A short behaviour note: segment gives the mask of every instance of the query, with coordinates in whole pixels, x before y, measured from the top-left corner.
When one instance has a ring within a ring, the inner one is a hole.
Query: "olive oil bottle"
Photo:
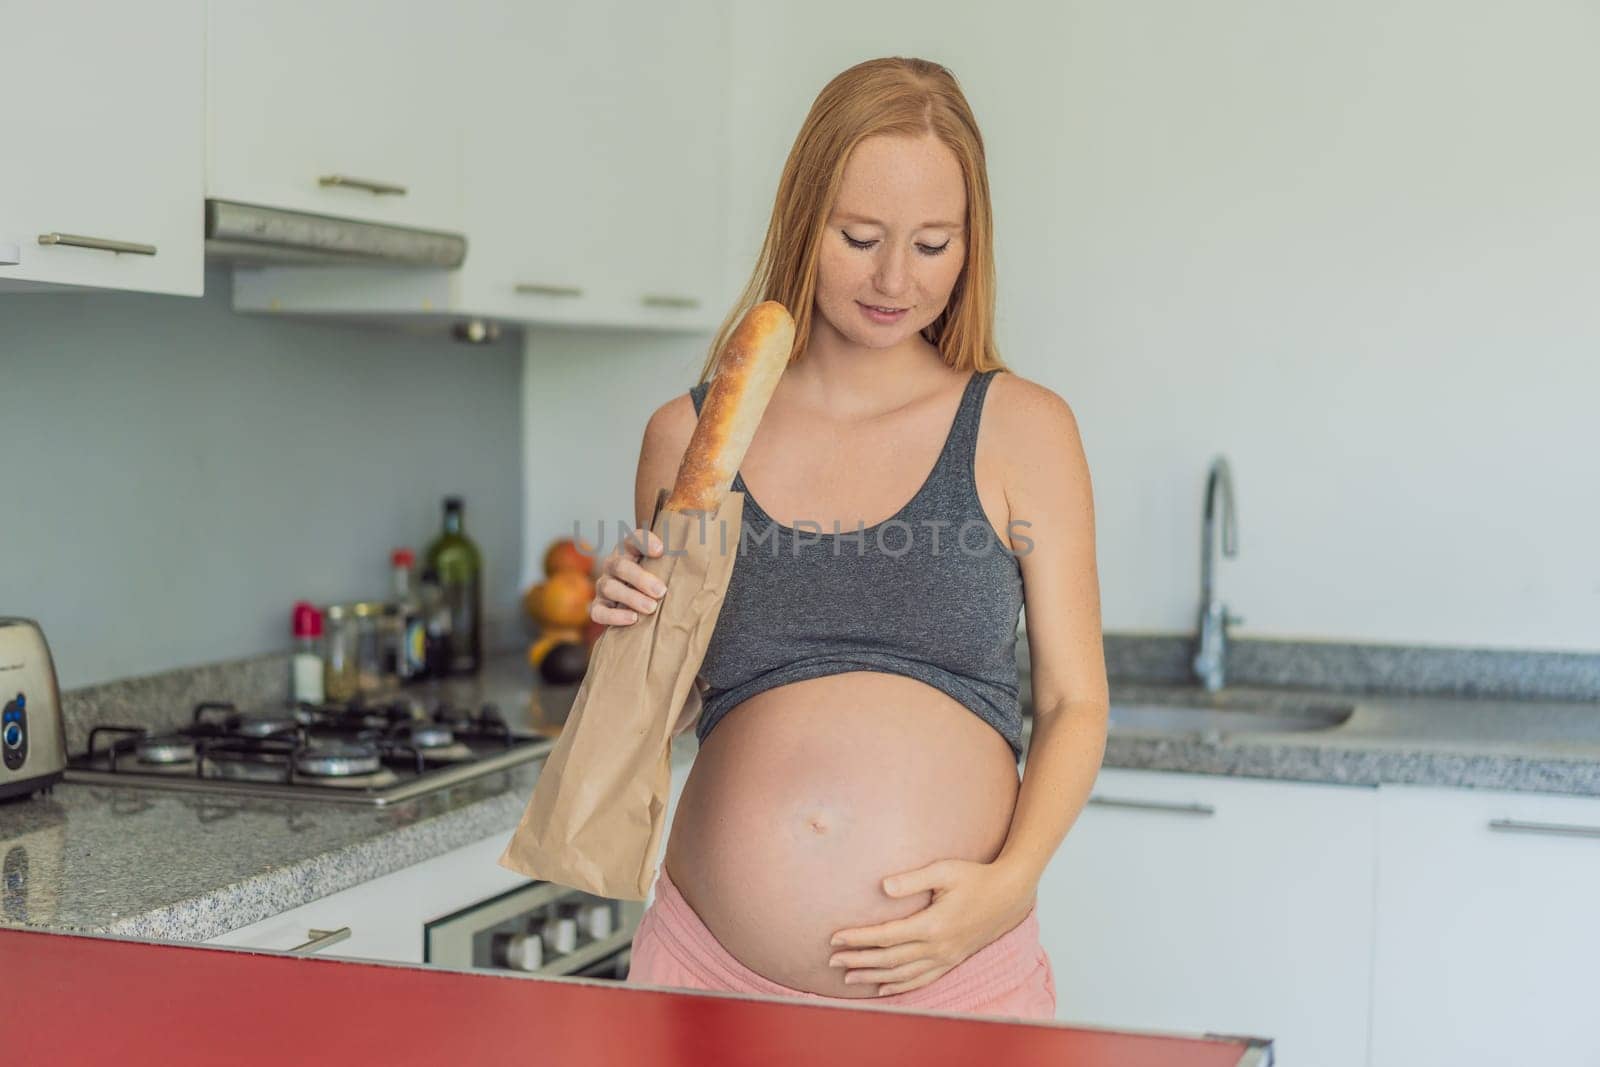
[[[450,619],[450,629],[442,665],[448,674],[457,675],[476,672],[482,664],[482,562],[479,550],[464,531],[462,498],[451,495],[443,500],[443,531],[427,550],[427,567],[437,582]]]

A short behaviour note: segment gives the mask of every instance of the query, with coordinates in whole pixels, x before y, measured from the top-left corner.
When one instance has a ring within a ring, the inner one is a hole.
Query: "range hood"
[[[205,200],[205,251],[206,259],[244,265],[337,265],[453,269],[463,265],[468,241],[461,234],[364,221],[209,198]]]

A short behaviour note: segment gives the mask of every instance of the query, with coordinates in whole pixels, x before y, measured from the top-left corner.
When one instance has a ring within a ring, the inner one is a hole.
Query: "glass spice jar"
[[[359,693],[368,694],[379,692],[384,688],[383,655],[384,650],[383,605],[379,602],[357,602],[349,605],[355,621],[356,656],[355,661],[356,685]]]
[[[359,690],[358,662],[359,658],[359,633],[353,605],[333,604],[327,606],[325,613],[326,630],[324,690],[326,699],[335,702],[345,702],[355,697]]]

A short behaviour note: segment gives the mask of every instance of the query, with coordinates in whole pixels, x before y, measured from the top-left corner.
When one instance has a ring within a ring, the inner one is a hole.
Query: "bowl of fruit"
[[[592,576],[595,560],[592,548],[586,543],[564,538],[551,543],[543,559],[544,578],[527,589],[523,595],[523,606],[538,628],[538,636],[529,648],[528,659],[543,681],[552,685],[572,685],[581,681],[587,670],[590,651],[606,627],[590,619],[589,614],[596,592]]]

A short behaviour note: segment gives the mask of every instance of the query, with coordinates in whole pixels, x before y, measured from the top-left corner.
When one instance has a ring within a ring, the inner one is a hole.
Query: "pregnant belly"
[[[837,997],[872,997],[877,984],[843,984],[844,969],[828,967],[833,932],[903,917],[928,906],[931,891],[896,899],[882,892],[883,877],[950,857],[986,862],[995,858],[1006,840],[1019,786],[1017,764],[1004,737],[968,709],[936,689],[908,677],[877,672],[849,672],[787,685],[760,694],[729,712],[702,745],[678,802],[664,861],[670,878],[718,941],[749,969],[789,987]]]

